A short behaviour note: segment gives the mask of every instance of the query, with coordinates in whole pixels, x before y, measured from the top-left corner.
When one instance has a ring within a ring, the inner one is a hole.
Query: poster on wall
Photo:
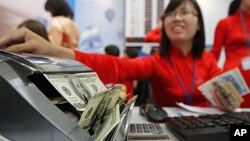
[[[124,4],[125,0],[76,0],[75,3],[75,10],[74,8],[75,16],[75,20],[79,27],[81,35],[80,34],[79,49],[86,52],[103,53],[105,47],[109,45],[115,45],[119,47],[121,51],[124,49],[124,13],[125,9]]]

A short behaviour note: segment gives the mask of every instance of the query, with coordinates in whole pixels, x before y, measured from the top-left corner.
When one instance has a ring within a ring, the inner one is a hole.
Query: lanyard
[[[187,103],[191,103],[192,101],[195,90],[195,86],[196,74],[196,61],[194,58],[193,65],[193,69],[192,78],[191,89],[189,93],[188,92],[184,84],[184,83],[178,74],[176,69],[175,68],[173,63],[169,55],[169,61],[173,70],[174,70],[175,74],[179,84],[180,84],[181,87],[187,102]]]
[[[247,28],[245,20],[243,14],[242,10],[240,10],[240,17],[242,29],[243,32],[246,40],[246,44],[249,49],[250,47],[250,40],[249,36],[247,32]]]

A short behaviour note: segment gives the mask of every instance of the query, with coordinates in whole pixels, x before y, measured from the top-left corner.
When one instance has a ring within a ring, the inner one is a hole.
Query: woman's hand
[[[213,99],[215,102],[218,108],[223,111],[229,112],[233,112],[235,109],[240,107],[240,102],[234,105],[230,104],[230,103],[227,99],[225,95],[220,92],[219,89],[216,89],[214,94],[213,95]]]
[[[25,28],[22,28],[15,31],[0,38],[0,48],[5,50],[14,52],[19,53],[29,53],[41,55],[51,56],[63,58],[75,59],[75,55],[73,50],[58,46],[55,46],[48,42],[38,35],[29,30]]]

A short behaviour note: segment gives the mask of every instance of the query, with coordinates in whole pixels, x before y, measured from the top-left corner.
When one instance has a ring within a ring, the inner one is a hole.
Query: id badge
[[[243,70],[246,70],[244,71],[249,70],[250,70],[250,57],[245,57],[247,58],[243,58],[242,61],[242,66]]]

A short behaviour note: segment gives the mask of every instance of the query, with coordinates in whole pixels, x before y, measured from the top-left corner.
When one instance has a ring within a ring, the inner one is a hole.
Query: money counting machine
[[[76,113],[78,112],[73,110],[70,106],[61,107],[54,104],[51,100],[59,95],[55,88],[45,79],[44,74],[49,74],[78,73],[89,72],[91,70],[79,62],[72,60],[60,59],[48,57],[34,56],[26,54],[21,55],[3,51],[0,51],[0,109],[1,114],[0,119],[0,134],[10,140],[21,141],[91,141],[92,139],[90,135],[79,127],[76,122],[74,122],[66,115],[64,111],[71,111]]]

